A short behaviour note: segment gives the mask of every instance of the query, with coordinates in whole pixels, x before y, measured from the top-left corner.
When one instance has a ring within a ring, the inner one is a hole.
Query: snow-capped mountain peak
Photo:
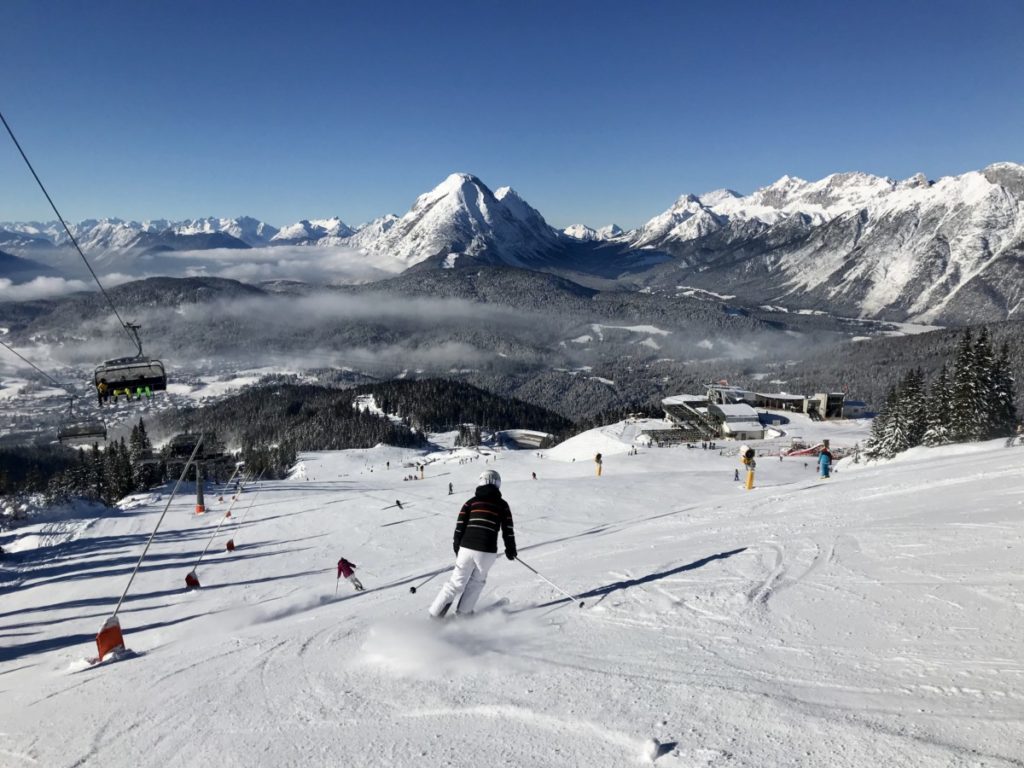
[[[326,238],[343,239],[352,235],[356,232],[338,217],[332,217],[327,219],[304,219],[282,228],[271,239],[272,244],[313,244]]]
[[[700,202],[706,206],[712,207],[724,201],[741,197],[740,193],[730,189],[722,188],[703,193],[699,197]]]
[[[502,187],[496,195],[477,177],[467,173],[453,173],[431,190],[419,196],[410,210],[377,237],[361,234],[351,240],[368,253],[381,257],[388,256],[410,266],[437,254],[455,254],[486,257],[490,260],[520,266],[540,257],[558,245],[558,235],[544,220],[542,216],[509,187]]]
[[[584,241],[605,241],[614,239],[623,235],[623,231],[617,224],[611,224],[596,230],[583,224],[574,224],[562,230],[563,234],[574,239]]]
[[[574,239],[585,241],[593,241],[599,239],[597,231],[583,224],[574,224],[561,230],[563,234]]]
[[[669,277],[673,284],[685,279],[699,287],[730,285],[730,291],[749,301],[829,308],[845,314],[936,322],[1005,318],[1024,314],[1024,165],[998,162],[983,169],[929,181],[922,173],[900,182],[867,173],[835,173],[814,182],[787,176],[747,196],[717,198],[713,205],[700,205],[688,196],[681,197],[669,210],[648,222],[632,241],[635,246],[666,249],[677,256],[682,269],[699,272]],[[718,226],[699,226],[710,221]]]
[[[165,221],[151,222],[145,231],[161,231],[169,229],[178,234],[187,235],[224,233],[232,236],[251,246],[263,245],[270,241],[278,232],[277,228],[247,215],[235,218],[222,218],[210,217],[186,221],[173,224]]]

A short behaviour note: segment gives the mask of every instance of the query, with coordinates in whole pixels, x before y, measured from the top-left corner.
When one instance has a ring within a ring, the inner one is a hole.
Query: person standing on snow
[[[337,566],[337,578],[339,579],[343,577],[350,582],[357,591],[363,591],[364,587],[354,573],[357,566],[343,557],[339,559]]]
[[[819,465],[820,478],[830,478],[831,465],[833,460],[833,456],[829,448],[828,442],[827,440],[823,442],[823,446],[819,453],[818,461]]]
[[[456,606],[456,614],[472,614],[486,581],[488,572],[497,558],[497,541],[499,530],[502,535],[507,559],[516,560],[517,552],[511,510],[499,491],[501,480],[499,473],[493,470],[486,470],[480,475],[474,497],[467,501],[460,510],[454,534],[455,567],[449,580],[442,588],[428,610],[433,618],[444,618],[459,594],[463,593]]]

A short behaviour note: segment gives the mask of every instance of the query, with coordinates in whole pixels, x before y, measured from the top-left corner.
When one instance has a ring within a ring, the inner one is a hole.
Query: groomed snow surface
[[[1024,630],[1021,565],[1024,548],[1024,450],[995,443],[916,451],[888,464],[865,467],[842,462],[832,480],[817,480],[813,461],[763,456],[752,492],[733,480],[736,457],[685,447],[615,451],[609,445],[634,438],[631,426],[616,424],[550,451],[444,452],[428,456],[391,448],[304,455],[292,478],[247,489],[198,572],[203,589],[185,593],[184,581],[227,506],[210,493],[213,512],[196,517],[190,497],[176,498],[120,614],[132,658],[88,668],[95,634],[110,613],[167,498],[131,498],[122,511],[100,518],[66,516],[0,535],[4,548],[0,609],[0,766],[629,766],[1021,766],[1024,740]],[[430,621],[425,611],[452,565],[451,539],[455,516],[484,468],[500,470],[524,561],[587,603],[581,610],[517,563],[498,558],[480,604],[508,603],[474,617]],[[343,580],[335,598],[335,563],[341,555],[356,563],[366,592],[357,593]],[[417,471],[405,464],[428,459],[424,480],[402,480]],[[593,447],[604,448],[603,477],[594,475]]]

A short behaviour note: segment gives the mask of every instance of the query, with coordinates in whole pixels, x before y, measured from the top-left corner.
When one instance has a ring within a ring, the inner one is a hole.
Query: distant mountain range
[[[356,229],[338,218],[301,221],[279,229],[252,218],[135,222],[112,219],[84,221],[70,227],[85,251],[99,256],[283,246],[351,248],[352,256],[388,272],[471,266],[475,264],[502,265],[558,273],[578,279],[615,280],[621,287],[673,294],[696,290],[732,297],[737,303],[820,310],[856,316],[953,324],[1024,316],[1024,166],[1000,162],[982,170],[930,181],[920,174],[902,182],[862,173],[840,173],[812,182],[788,176],[745,197],[729,189],[680,197],[671,207],[634,231],[624,232],[614,225],[596,230],[581,224],[558,231],[509,186],[493,191],[474,175],[455,173],[418,199],[404,216],[387,215]],[[67,245],[67,236],[58,223],[0,223],[0,249],[20,258],[44,260],[42,254]],[[0,261],[0,278],[28,280],[33,272]]]

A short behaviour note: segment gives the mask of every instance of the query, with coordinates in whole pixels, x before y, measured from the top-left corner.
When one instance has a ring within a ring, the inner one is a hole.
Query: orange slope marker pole
[[[257,491],[253,496],[248,507],[237,522],[236,526],[236,530],[238,529],[252,508],[256,499],[259,495],[261,487],[257,487]],[[231,552],[235,550],[235,545],[233,537],[228,539],[225,545],[226,551]],[[259,483],[265,473],[266,469],[264,469],[256,479],[255,484]]]
[[[231,512],[240,494],[236,494],[233,498],[228,508],[216,527],[207,544],[189,573],[186,577],[186,589],[195,589],[201,587],[196,571],[209,549],[224,523],[226,521],[231,518]]]
[[[233,481],[238,474],[240,467],[239,465],[236,465],[235,470],[227,481],[226,486],[230,486]],[[218,496],[218,501],[223,502],[223,491],[222,489]],[[197,514],[199,513],[197,507]],[[204,509],[205,512],[205,506]]]
[[[120,598],[112,614],[104,623],[96,637],[96,642],[98,654],[98,661],[102,661],[107,654],[119,650],[125,650],[124,640],[118,617],[119,610],[125,599],[136,575],[162,523],[177,492],[196,456],[202,443],[201,435],[190,457],[186,463],[158,520],[151,534]]]

